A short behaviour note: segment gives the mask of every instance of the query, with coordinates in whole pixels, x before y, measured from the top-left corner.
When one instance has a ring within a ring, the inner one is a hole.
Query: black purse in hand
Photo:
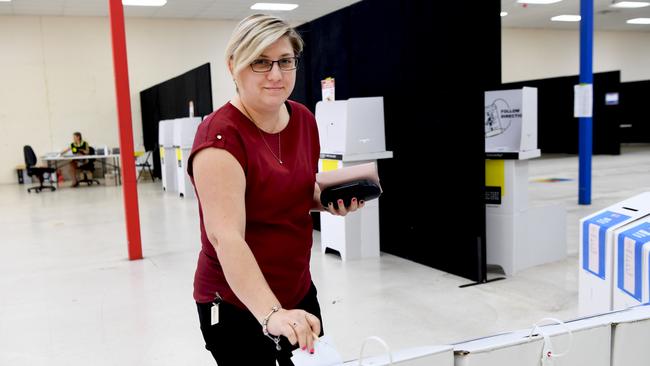
[[[338,201],[339,199],[343,200],[345,208],[351,205],[352,198],[357,198],[357,201],[368,201],[377,198],[381,195],[381,189],[377,184],[369,180],[358,180],[328,187],[322,191],[320,196],[321,204],[326,208],[330,202],[333,203],[333,208],[339,210]]]
[[[329,202],[333,204],[334,209],[339,209],[338,200],[343,200],[345,207],[349,207],[353,198],[357,198],[357,201],[362,201],[366,202],[379,197],[382,192],[378,177],[375,163],[370,163],[361,165],[352,166],[327,172],[322,172],[317,175],[317,181],[321,189],[320,200],[323,207],[328,207]]]

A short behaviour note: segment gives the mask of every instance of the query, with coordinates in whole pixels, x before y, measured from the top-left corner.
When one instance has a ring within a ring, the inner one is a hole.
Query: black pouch
[[[358,180],[356,181],[348,182],[328,187],[322,190],[320,197],[321,204],[326,208],[331,201],[335,209],[338,209],[338,201],[339,199],[343,200],[345,207],[350,207],[352,198],[357,198],[357,201],[369,201],[378,198],[381,194],[381,189],[376,183],[370,180]]]

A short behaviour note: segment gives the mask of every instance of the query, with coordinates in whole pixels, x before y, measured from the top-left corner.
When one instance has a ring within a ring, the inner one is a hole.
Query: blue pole
[[[584,205],[591,205],[591,175],[592,159],[592,117],[587,118],[579,118],[579,204]],[[580,7],[581,16],[580,27],[580,83],[593,84],[593,12],[593,0],[580,0]]]

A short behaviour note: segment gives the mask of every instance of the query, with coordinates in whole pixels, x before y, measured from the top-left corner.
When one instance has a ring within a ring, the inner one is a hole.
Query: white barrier
[[[611,324],[598,318],[578,320],[559,325],[551,325],[535,327],[531,335],[531,330],[522,330],[480,339],[454,345],[456,366],[536,366],[540,365],[593,366],[610,366],[610,360]]]
[[[429,346],[413,348],[392,352],[383,341],[377,340],[387,349],[385,354],[373,357],[363,357],[363,347],[359,359],[343,363],[337,362],[318,362],[318,357],[298,357],[295,361],[296,366],[386,366],[390,365],[409,366],[579,366],[650,366],[650,305],[646,305],[569,321],[565,323],[550,319],[560,324],[548,325],[537,324],[530,328],[495,335],[459,343],[452,346]]]
[[[611,366],[645,366],[650,365],[650,306],[640,306],[616,314],[612,314],[612,349]]]

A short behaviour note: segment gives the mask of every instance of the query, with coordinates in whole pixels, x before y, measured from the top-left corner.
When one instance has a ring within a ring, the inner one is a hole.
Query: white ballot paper
[[[314,348],[315,352],[311,355],[308,351],[304,351],[299,348],[294,351],[291,360],[295,366],[339,366],[343,364],[342,359],[335,346],[331,338],[327,334],[314,343]]]

